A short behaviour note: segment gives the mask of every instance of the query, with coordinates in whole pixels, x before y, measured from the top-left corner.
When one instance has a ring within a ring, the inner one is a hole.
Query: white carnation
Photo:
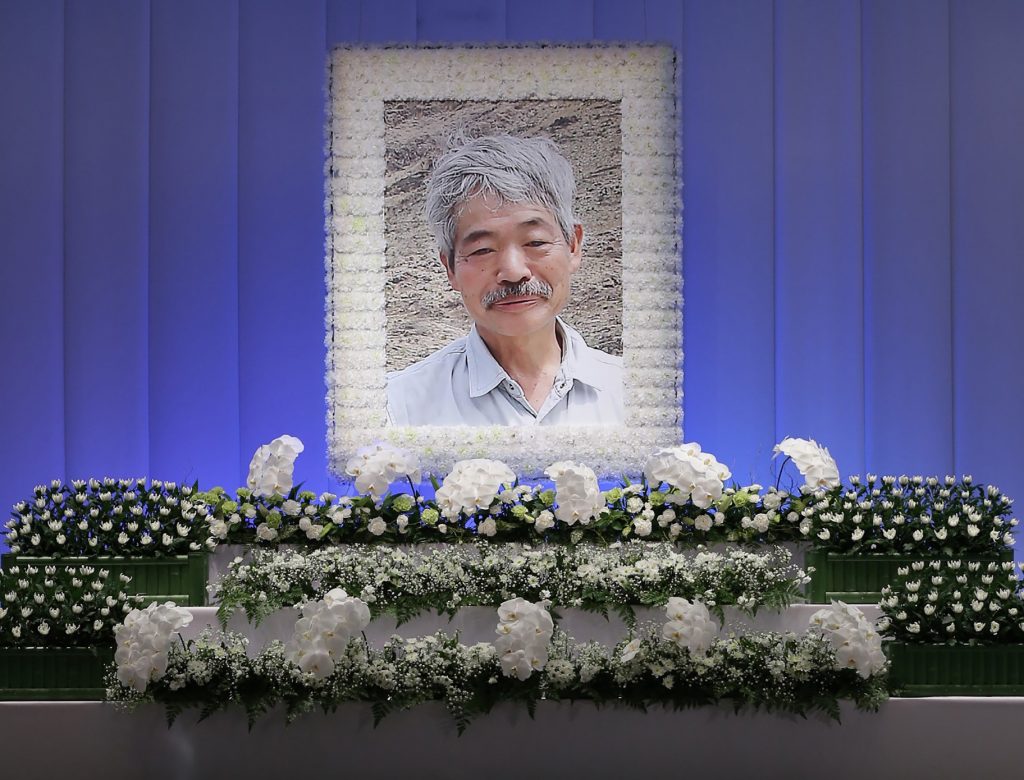
[[[542,533],[554,526],[554,516],[549,510],[543,510],[537,517],[534,525],[537,533]]]
[[[477,525],[477,531],[481,536],[492,537],[496,535],[497,531],[496,523],[493,517],[489,517]]]
[[[266,523],[260,523],[257,527],[256,534],[259,539],[265,541],[272,541],[276,539],[278,535],[277,530],[273,528]]]

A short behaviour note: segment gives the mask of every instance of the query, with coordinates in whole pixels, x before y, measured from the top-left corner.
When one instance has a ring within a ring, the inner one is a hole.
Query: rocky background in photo
[[[573,279],[573,293],[562,315],[566,322],[581,332],[589,345],[615,355],[622,355],[621,240],[621,106],[617,100],[557,100],[487,101],[385,101],[386,186],[385,191],[386,284],[386,370],[401,370],[467,333],[472,324],[457,293],[451,289],[423,214],[426,176],[456,127],[471,136],[501,133],[530,137],[544,134],[556,143],[572,165],[577,184],[577,214],[584,227],[583,264]]]

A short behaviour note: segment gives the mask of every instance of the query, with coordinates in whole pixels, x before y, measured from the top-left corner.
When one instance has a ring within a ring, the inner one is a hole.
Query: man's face
[[[456,227],[453,262],[445,266],[451,286],[462,294],[464,304],[483,335],[494,334],[511,337],[526,336],[550,327],[569,299],[571,277],[579,269],[581,258],[582,227],[576,226],[573,244],[568,246],[553,214],[543,206],[527,203],[498,205],[493,196],[477,195],[465,203]]]

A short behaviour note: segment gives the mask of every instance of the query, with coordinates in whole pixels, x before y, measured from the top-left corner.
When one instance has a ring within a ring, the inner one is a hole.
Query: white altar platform
[[[808,778],[864,780],[1020,777],[1023,773],[1018,744],[1024,719],[1024,698],[891,699],[875,714],[843,706],[841,724],[816,715],[807,719],[766,713],[736,715],[724,708],[640,712],[615,708],[598,709],[589,703],[542,702],[533,721],[522,707],[505,703],[473,723],[461,738],[440,704],[392,715],[374,729],[369,705],[349,704],[330,714],[312,713],[287,726],[280,711],[257,721],[250,733],[243,712],[220,712],[201,724],[188,712],[168,729],[162,708],[150,705],[128,714],[107,703],[0,703],[0,731],[4,743],[0,777],[21,780],[60,778],[143,778],[147,780],[263,778],[484,778],[488,780],[562,778]]]
[[[1018,742],[1024,722],[1024,698],[939,697],[889,700],[877,713],[863,712],[844,702],[839,724],[820,713],[807,718],[763,712],[735,714],[726,706],[677,711],[655,708],[645,713],[613,706],[599,709],[589,702],[541,702],[532,721],[523,705],[503,704],[473,722],[462,737],[440,703],[389,716],[375,729],[369,704],[345,704],[332,713],[313,712],[287,726],[282,709],[258,720],[250,731],[241,709],[218,713],[199,724],[197,711],[186,712],[168,729],[163,708],[149,704],[132,712],[101,702],[0,702],[0,780],[79,778],[169,780],[183,778],[402,778],[571,779],[697,777],[720,778],[823,778],[827,780],[1024,777]],[[396,631],[404,636],[458,630],[464,643],[494,639],[495,609],[470,607],[460,610],[452,621],[428,613],[398,628],[390,617],[377,618],[366,630],[368,641],[379,647]],[[803,631],[819,605],[796,604],[781,612],[762,611],[752,619],[728,608],[725,630]],[[576,639],[615,643],[628,632],[621,619],[562,609],[561,626]],[[249,636],[254,652],[271,639],[288,639],[297,616],[295,610],[280,610],[255,628],[238,612],[228,627]],[[218,626],[215,608],[192,608],[193,622],[181,633],[194,638],[205,626]],[[638,619],[663,622],[663,609],[638,610]],[[878,616],[877,606],[861,606],[870,619]]]

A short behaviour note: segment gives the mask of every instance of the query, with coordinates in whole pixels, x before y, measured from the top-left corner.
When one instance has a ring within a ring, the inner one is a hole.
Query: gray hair
[[[463,204],[477,194],[494,195],[500,203],[533,203],[547,208],[555,217],[567,243],[572,246],[578,221],[573,210],[576,187],[571,165],[551,140],[542,137],[524,138],[507,135],[494,135],[468,139],[460,137],[453,139],[452,145],[437,161],[427,181],[425,216],[440,250],[452,265],[456,228]]]

